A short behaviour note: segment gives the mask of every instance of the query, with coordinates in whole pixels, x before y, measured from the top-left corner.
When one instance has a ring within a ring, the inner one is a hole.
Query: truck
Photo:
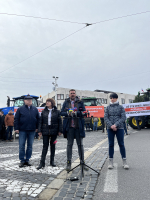
[[[90,124],[90,128],[93,129],[93,121],[92,116],[94,117],[98,117],[98,125],[97,129],[100,130],[102,129],[102,125],[101,118],[104,118],[104,106],[102,106],[102,105],[98,100],[96,97],[86,97],[81,99],[84,103],[86,110],[87,113],[88,109],[90,113],[91,111],[90,119],[91,117]],[[97,112],[97,110],[99,111],[101,112]]]

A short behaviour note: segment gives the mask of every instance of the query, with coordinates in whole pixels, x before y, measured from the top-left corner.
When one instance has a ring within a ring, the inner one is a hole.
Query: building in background
[[[96,97],[101,104],[105,107],[109,104],[110,101],[109,96],[112,91],[98,90],[98,89],[93,91],[83,90],[76,90],[76,94],[81,98],[90,97]],[[72,88],[64,88],[58,87],[57,90],[57,106],[59,110],[60,110],[62,106],[65,99],[69,97],[69,90]],[[136,95],[122,93],[116,92],[118,95],[118,100],[120,104],[123,104],[132,103],[135,98]],[[55,99],[55,91],[51,91],[53,92],[46,94],[48,95],[43,96],[42,101],[43,99],[43,103],[45,103],[47,98],[51,98]]]

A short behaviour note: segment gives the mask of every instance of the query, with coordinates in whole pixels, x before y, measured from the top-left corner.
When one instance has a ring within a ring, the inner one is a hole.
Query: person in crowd
[[[102,133],[104,133],[104,127],[105,129],[104,125],[105,126],[104,122],[104,118],[100,118],[102,126]]]
[[[133,117],[135,118],[138,130],[141,130],[139,123],[139,117],[137,116]]]
[[[124,169],[129,169],[129,166],[127,165],[126,156],[126,152],[124,144],[124,124],[123,124],[126,119],[125,111],[122,105],[119,105],[118,99],[118,95],[116,93],[112,93],[111,95],[110,93],[110,99],[111,101],[109,107],[108,105],[105,111],[104,119],[107,125],[108,136],[109,146],[109,162],[108,169],[113,169],[113,165],[114,147],[114,139],[116,134],[117,139],[120,149],[121,157],[122,155],[123,165]]]
[[[127,135],[128,135],[126,124],[126,121],[124,121],[123,125],[124,123],[124,134]]]
[[[0,111],[0,133],[2,141],[5,141],[6,139],[6,135],[5,134],[6,130],[5,125],[5,116],[3,111]]]
[[[83,119],[85,120],[86,132],[87,130],[90,131],[90,126],[91,118],[88,116],[87,116]]]
[[[31,166],[30,160],[32,153],[32,149],[35,133],[35,131],[38,131],[39,115],[38,109],[36,107],[32,106],[32,98],[30,95],[26,95],[24,99],[24,105],[18,108],[17,113],[16,111],[14,122],[14,126],[15,132],[19,134],[19,158],[21,162],[20,163],[19,167],[30,166]],[[25,152],[25,144],[27,140],[27,148]]]
[[[95,131],[97,131],[98,119],[97,117],[93,117],[93,131],[97,130]]]
[[[55,105],[55,101],[51,98],[48,98],[46,101],[46,106],[44,110],[42,111],[39,123],[38,129],[38,133],[40,137],[43,136],[43,148],[40,163],[38,167],[37,168],[38,170],[45,167],[45,161],[49,145],[49,141],[50,143],[50,154],[51,152],[50,159],[50,164],[52,167],[56,167],[55,162],[54,164],[55,151],[55,147],[57,136],[62,134],[62,120],[60,114],[60,112]]]
[[[14,117],[13,112],[11,109],[7,115],[6,114],[5,120],[6,134],[6,141],[8,141],[8,140],[12,142],[12,134],[14,123]]]
[[[63,130],[64,138],[67,138],[67,165],[66,170],[69,171],[70,171],[71,167],[72,151],[73,144],[74,142],[74,138],[76,138],[76,140],[78,147],[78,151],[80,159],[80,162],[84,162],[84,156],[83,139],[85,136],[84,124],[84,120],[82,117],[82,112],[80,111],[86,111],[84,104],[76,95],[76,91],[73,89],[72,88],[69,92],[69,98],[67,98],[63,104],[61,111],[61,115],[64,116],[63,125]],[[70,111],[68,114],[68,110],[73,108],[77,108],[77,111],[74,111],[73,111],[71,115]],[[70,116],[75,114],[75,113],[76,112],[77,115],[78,116],[73,118]],[[88,168],[84,166],[84,170],[88,170]]]

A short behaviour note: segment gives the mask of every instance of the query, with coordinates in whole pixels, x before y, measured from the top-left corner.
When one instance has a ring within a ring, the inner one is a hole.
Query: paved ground
[[[57,144],[55,160],[58,168],[53,168],[49,166],[49,153],[46,161],[46,167],[42,170],[36,170],[37,165],[38,166],[42,149],[42,140],[34,140],[33,155],[31,161],[33,165],[32,167],[19,168],[18,166],[19,162],[18,157],[18,139],[14,142],[0,142],[0,161],[1,159],[0,166],[0,200],[22,200],[35,199],[41,192],[47,188],[47,187],[61,171],[65,168],[66,164],[66,141],[63,137],[59,137]],[[103,165],[107,157],[107,144],[99,149],[94,153],[90,156],[88,158],[86,162],[91,166],[98,169]],[[100,131],[96,132],[87,132],[86,137],[84,141],[85,152],[86,151],[94,146],[99,142],[106,138],[106,135]],[[90,169],[87,175],[84,180],[84,186],[87,188],[91,187],[88,192],[85,196],[92,194],[94,190],[94,186],[97,180],[97,175],[93,174]],[[73,161],[78,158],[77,147],[75,143],[73,150]],[[71,188],[75,188],[79,183],[75,183],[71,184],[70,182],[66,182],[64,187]],[[73,174],[79,173],[78,168]],[[69,195],[69,199],[73,198],[73,195]],[[74,197],[78,195],[75,191]],[[83,190],[80,187],[79,191]],[[70,192],[66,195],[71,194]]]
[[[150,173],[150,129],[143,129],[145,130],[137,131],[133,130],[130,136],[126,137],[125,142],[127,153],[128,164],[130,165],[130,170],[124,170],[122,166],[122,162],[118,146],[115,147],[115,156],[114,160],[115,168],[112,170],[107,170],[108,160],[105,164],[101,172],[95,191],[94,195],[93,200],[130,200],[150,200],[150,177],[149,179]]]

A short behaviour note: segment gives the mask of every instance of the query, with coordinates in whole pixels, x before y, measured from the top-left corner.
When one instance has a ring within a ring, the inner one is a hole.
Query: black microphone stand
[[[80,148],[79,146],[80,150],[81,156],[80,164],[79,164],[75,167],[68,171],[67,173],[69,173],[78,167],[81,166],[81,180],[80,184],[82,185],[82,183],[84,175],[84,168],[85,166],[97,173],[99,176],[99,172],[92,168],[86,164],[85,163],[83,159],[83,154],[81,146],[82,142],[81,141],[81,135],[80,137],[80,146],[79,144]],[[72,118],[77,118],[81,119],[82,117],[82,113],[80,110],[80,117],[73,117],[72,115]]]

